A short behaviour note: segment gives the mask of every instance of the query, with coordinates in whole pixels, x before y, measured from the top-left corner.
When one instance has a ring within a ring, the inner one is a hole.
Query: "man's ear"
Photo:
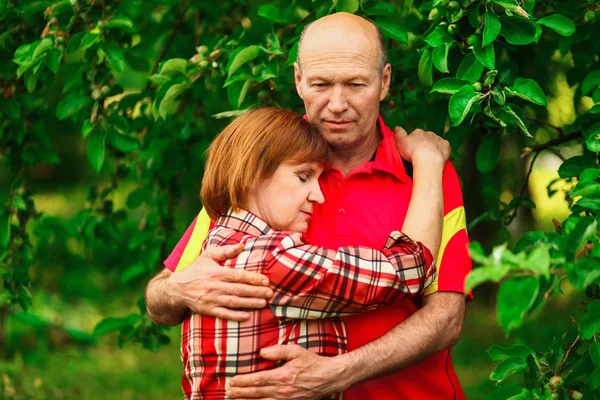
[[[391,79],[391,66],[388,62],[384,68],[384,69],[381,75],[381,88],[380,101],[384,100],[389,90]]]
[[[303,99],[303,95],[301,81],[302,80],[301,73],[301,69],[298,63],[296,61],[294,64],[294,72],[295,84],[297,91],[298,94],[301,99]]]

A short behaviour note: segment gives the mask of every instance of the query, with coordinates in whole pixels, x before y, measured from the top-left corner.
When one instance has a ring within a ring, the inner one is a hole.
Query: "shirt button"
[[[344,208],[340,208],[339,210],[339,214],[342,215],[346,214],[345,213],[345,209]]]
[[[339,189],[341,185],[340,182],[335,182],[334,184],[334,188]]]

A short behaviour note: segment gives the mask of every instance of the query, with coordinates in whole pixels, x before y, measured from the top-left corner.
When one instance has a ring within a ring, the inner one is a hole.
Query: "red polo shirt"
[[[320,184],[326,200],[323,204],[316,206],[307,236],[311,244],[334,249],[344,246],[359,245],[382,249],[389,233],[402,227],[408,207],[412,190],[412,180],[398,153],[393,133],[379,116],[378,122],[383,138],[378,147],[374,159],[361,165],[345,177],[335,168],[326,169],[320,177]],[[361,400],[374,399],[381,400],[464,399],[464,394],[452,366],[449,348],[404,370],[379,379],[358,384],[344,393],[344,400]],[[443,177],[444,201],[444,226],[437,264],[439,278],[427,289],[427,295],[439,291],[450,291],[464,293],[464,281],[471,268],[471,262],[467,251],[468,239],[465,227],[465,216],[460,185],[456,172],[451,164],[447,162]],[[403,300],[377,311],[345,318],[349,351],[355,349],[378,338],[417,311],[420,306],[417,301]],[[165,262],[165,266],[173,271],[185,268],[198,256],[210,226],[207,213],[200,213]]]
[[[345,177],[335,168],[326,169],[319,179],[326,202],[316,206],[307,236],[312,244],[334,249],[346,245],[358,245],[381,249],[390,232],[403,226],[412,191],[412,181],[397,151],[394,135],[379,116],[378,122],[383,138],[378,147],[374,159],[358,167]],[[388,376],[356,385],[344,393],[344,400],[448,399],[463,399],[464,395],[451,363],[450,348],[437,354],[415,365]],[[447,162],[443,177],[444,201],[444,227],[438,259],[438,281],[428,289],[428,294],[438,291],[450,291],[464,293],[464,281],[471,268],[471,262],[467,251],[468,239],[465,227],[465,216],[460,185],[454,166]],[[418,310],[420,305],[415,301],[403,300],[379,310],[344,318],[350,351],[372,341],[386,333]]]

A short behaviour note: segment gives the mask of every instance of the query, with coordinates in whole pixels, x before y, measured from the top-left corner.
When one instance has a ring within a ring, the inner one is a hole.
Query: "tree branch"
[[[564,135],[562,128],[561,128],[549,123],[548,121],[535,119],[536,118],[527,118],[527,120],[535,122],[549,127],[554,129],[558,132],[559,136],[559,137],[563,137]]]
[[[174,40],[174,38],[181,25],[182,24],[189,6],[189,2],[187,1],[181,4],[180,11],[168,37],[158,57],[155,62],[150,75],[155,74],[157,70],[160,63],[168,51]]]
[[[529,152],[538,152],[542,150],[550,149],[551,147],[555,146],[574,140],[583,138],[581,131],[577,131],[565,136],[560,137],[541,144],[540,144],[526,148]]]
[[[533,168],[535,162],[540,153],[541,152],[536,152],[532,160],[524,183],[516,203],[514,211],[510,217],[505,223],[505,225],[509,225],[515,218],[517,214],[519,206],[520,201],[524,194],[526,189],[528,186],[528,184]]]

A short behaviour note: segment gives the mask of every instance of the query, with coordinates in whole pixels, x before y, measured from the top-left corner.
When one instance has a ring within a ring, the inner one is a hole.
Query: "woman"
[[[267,275],[274,293],[269,308],[250,312],[251,318],[244,322],[234,322],[194,314],[183,324],[182,357],[185,367],[182,381],[185,397],[195,399],[224,399],[229,379],[236,375],[273,368],[276,363],[260,358],[260,348],[278,344],[297,344],[323,356],[334,356],[345,352],[345,331],[339,316],[371,310],[387,305],[401,298],[421,293],[435,278],[435,267],[428,249],[399,232],[392,232],[384,248],[379,250],[357,247],[344,247],[335,251],[308,245],[302,235],[308,228],[314,205],[324,202],[318,179],[328,155],[328,144],[302,117],[290,111],[276,108],[263,108],[247,112],[230,124],[215,140],[209,148],[201,196],[204,207],[215,224],[202,248],[244,243],[244,252],[222,264],[228,268],[241,268]]]

